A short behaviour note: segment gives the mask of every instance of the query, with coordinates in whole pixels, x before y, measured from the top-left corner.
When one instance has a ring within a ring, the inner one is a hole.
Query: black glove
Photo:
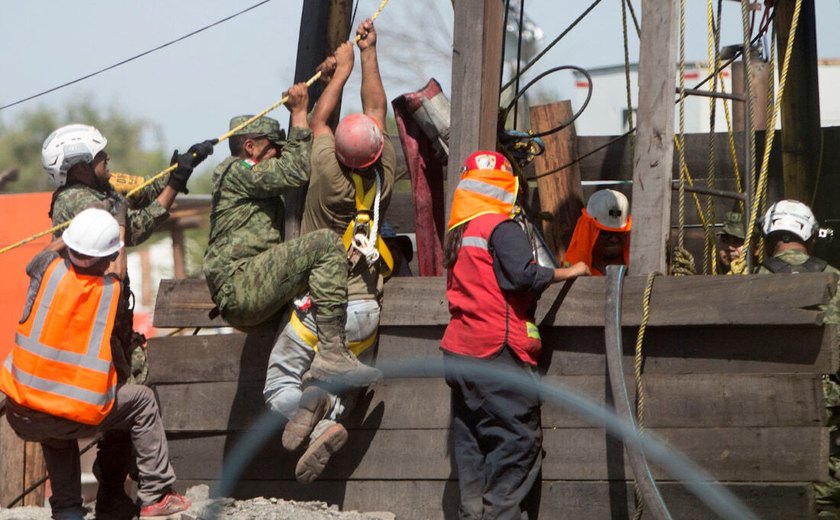
[[[175,150],[171,160],[170,165],[177,165],[176,169],[170,173],[168,184],[173,187],[176,191],[183,193],[189,193],[186,187],[187,182],[193,171],[194,167],[201,163],[208,156],[213,153],[213,146],[218,142],[217,138],[192,145],[185,154],[180,154]]]

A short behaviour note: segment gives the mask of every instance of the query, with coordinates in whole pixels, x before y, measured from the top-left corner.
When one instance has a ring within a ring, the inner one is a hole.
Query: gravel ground
[[[339,511],[338,506],[330,506],[322,502],[298,502],[272,498],[257,498],[246,500],[236,500],[229,498],[209,499],[209,490],[206,484],[190,488],[186,493],[194,505],[186,512],[181,514],[181,520],[390,520],[395,520],[395,514],[388,512],[375,512],[361,513],[353,511]],[[31,507],[0,509],[0,520],[50,520],[50,512],[49,508]],[[86,520],[94,520],[92,513],[86,516]]]

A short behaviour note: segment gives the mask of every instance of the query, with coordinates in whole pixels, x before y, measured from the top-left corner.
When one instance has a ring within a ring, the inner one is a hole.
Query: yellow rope
[[[647,277],[643,298],[642,315],[636,341],[634,355],[634,376],[636,396],[636,418],[639,434],[644,430],[645,396],[644,387],[642,383],[643,351],[643,343],[647,325],[649,318],[650,302],[653,284],[657,273],[651,272]],[[644,504],[637,481],[634,481],[635,490],[634,493],[634,500],[635,506],[633,520],[639,520],[643,514],[644,508]]]
[[[219,137],[217,141],[217,144],[229,139],[232,135],[274,110],[285,104],[289,98],[285,95],[282,99]],[[0,248],[0,255],[41,237],[67,227],[71,221],[66,221],[51,228],[33,235],[1,249]],[[132,197],[145,188],[164,176],[175,170],[178,165],[172,165],[167,168],[154,175],[138,186],[127,193],[125,197]],[[379,16],[390,0],[382,0],[379,6],[370,18],[372,22]],[[320,70],[308,80],[306,82],[307,88],[321,77]],[[356,43],[362,38],[357,34],[353,42]]]
[[[621,8],[622,26],[625,74],[625,79],[627,110],[627,117],[626,121],[629,129],[634,127],[630,78],[629,44],[627,18],[627,12],[626,5],[630,0],[621,0]],[[630,151],[630,163],[633,164],[635,155],[635,139],[631,136],[629,137]]]
[[[710,69],[714,72],[719,70],[720,58],[719,46],[720,42],[721,3],[718,3],[719,8],[716,28],[713,0],[707,0],[707,52]],[[716,183],[717,160],[716,147],[717,142],[715,131],[718,99],[714,97],[709,97],[709,109],[710,113],[709,128],[707,174],[707,186],[714,190]],[[712,225],[704,225],[704,253],[703,274],[717,274],[717,261],[715,235]],[[710,196],[706,198],[706,208],[707,222],[713,223],[716,221],[715,214],[715,206],[713,198]],[[717,93],[722,79],[719,72],[713,74],[711,93]]]
[[[795,36],[800,14],[802,0],[796,0],[794,11],[791,23],[791,27],[779,80],[778,93],[775,97],[775,101],[772,105],[772,110],[767,112],[769,116],[765,133],[765,144],[760,173],[756,185],[750,210],[749,219],[745,231],[749,234],[756,224],[761,200],[766,196],[767,182],[769,167],[769,159],[773,143],[775,131],[776,115],[779,111],[789,69],[789,65],[795,40]],[[741,256],[732,262],[731,269],[732,274],[748,274],[746,267],[746,259],[751,253],[751,240],[746,240]],[[760,250],[759,255],[760,259],[764,251]],[[771,60],[775,59],[771,49]]]

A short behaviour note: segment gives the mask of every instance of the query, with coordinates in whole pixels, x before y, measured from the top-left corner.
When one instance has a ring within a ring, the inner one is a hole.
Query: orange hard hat
[[[335,131],[336,155],[341,163],[351,168],[366,168],[375,162],[380,156],[384,147],[384,139],[381,129],[374,119],[364,114],[352,114],[342,118]]]

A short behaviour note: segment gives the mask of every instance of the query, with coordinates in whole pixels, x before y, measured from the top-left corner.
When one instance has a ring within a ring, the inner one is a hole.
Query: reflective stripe
[[[476,236],[470,236],[468,237],[463,237],[462,240],[461,246],[472,247],[488,250],[488,242],[483,238]]]
[[[107,375],[111,368],[111,362],[99,359],[99,350],[103,342],[105,331],[108,325],[109,313],[115,291],[114,280],[110,278],[105,278],[103,290],[98,306],[92,332],[86,348],[83,354],[68,351],[44,344],[34,338],[40,338],[48,311],[49,305],[40,304],[36,310],[30,337],[16,333],[16,342],[18,346],[35,355],[60,362],[71,364]],[[52,302],[59,283],[68,271],[64,262],[60,262],[52,272],[44,292],[41,298],[41,302]]]
[[[74,399],[96,406],[105,406],[115,398],[115,386],[109,387],[107,393],[103,394],[87,390],[74,386],[41,378],[23,371],[19,367],[12,365],[7,357],[6,366],[9,370],[14,378],[20,384],[38,390],[55,394],[62,397],[68,397]]]
[[[474,179],[464,179],[459,182],[456,189],[474,192],[496,199],[507,204],[513,204],[515,201],[515,195],[510,193],[499,187]]]

